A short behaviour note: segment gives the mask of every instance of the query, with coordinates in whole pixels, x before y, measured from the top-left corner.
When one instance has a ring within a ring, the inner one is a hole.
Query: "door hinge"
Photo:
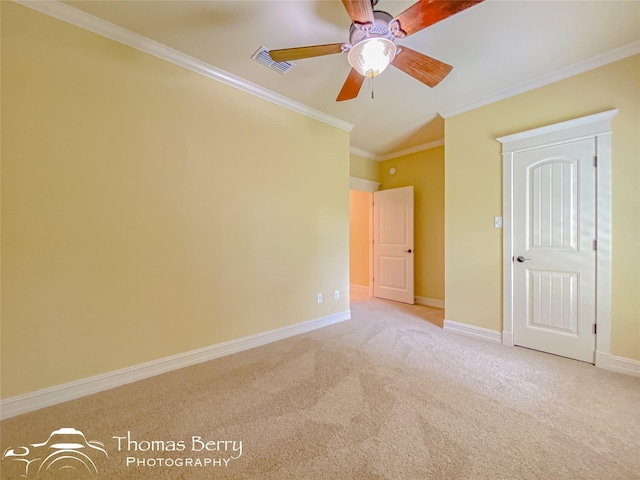
[[[594,323],[593,326],[593,333],[596,334],[597,334],[597,324]]]
[[[593,166],[597,168],[598,164],[598,159],[597,155],[594,155],[593,158]]]
[[[597,251],[597,239],[594,239],[593,242],[593,250],[596,251]]]

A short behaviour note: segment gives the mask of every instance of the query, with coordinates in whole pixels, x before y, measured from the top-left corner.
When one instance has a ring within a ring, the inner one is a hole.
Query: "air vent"
[[[283,62],[276,62],[272,60],[269,54],[269,50],[265,47],[261,46],[253,55],[251,58],[257,62],[262,64],[275,71],[279,72],[280,74],[284,74],[296,65],[295,64],[287,61]]]

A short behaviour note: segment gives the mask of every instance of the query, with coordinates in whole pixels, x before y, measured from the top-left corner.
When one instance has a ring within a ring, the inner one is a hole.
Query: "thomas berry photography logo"
[[[232,461],[239,459],[243,453],[243,440],[206,439],[199,435],[192,435],[189,440],[176,440],[141,439],[134,436],[130,430],[126,435],[112,437],[117,441],[117,452],[126,452],[125,467],[134,468],[138,467],[180,468],[213,468],[228,467]]]
[[[95,440],[87,441],[84,434],[80,431],[73,428],[62,428],[52,432],[44,443],[35,443],[7,449],[3,455],[3,468],[9,468],[15,473],[15,477],[9,478],[44,479],[54,478],[59,479],[83,479],[96,477],[99,473],[97,463],[108,457],[103,443]]]

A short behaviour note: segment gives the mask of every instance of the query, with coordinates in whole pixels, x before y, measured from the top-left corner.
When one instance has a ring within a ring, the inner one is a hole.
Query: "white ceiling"
[[[443,139],[445,122],[438,114],[471,103],[479,103],[508,89],[524,90],[526,84],[539,84],[538,80],[560,78],[594,57],[609,58],[606,54],[617,49],[625,55],[640,52],[640,1],[488,0],[398,42],[454,66],[453,71],[441,84],[431,89],[392,66],[374,80],[375,99],[370,98],[368,82],[364,84],[359,96],[351,101],[336,103],[335,99],[350,69],[345,54],[297,60],[296,67],[283,76],[249,59],[261,45],[273,49],[348,41],[349,18],[340,0],[179,1],[65,1],[65,3],[154,40],[286,97],[355,125],[351,135],[351,146],[380,157]],[[411,5],[413,1],[381,0],[376,7],[395,16]]]

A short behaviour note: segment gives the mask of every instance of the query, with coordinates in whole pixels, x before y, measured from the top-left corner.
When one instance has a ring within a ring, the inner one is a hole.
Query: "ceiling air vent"
[[[295,66],[295,64],[287,61],[283,62],[276,62],[272,60],[269,54],[269,50],[265,47],[261,46],[253,55],[251,58],[257,62],[262,64],[273,70],[277,71],[281,74],[284,74],[293,67]]]

